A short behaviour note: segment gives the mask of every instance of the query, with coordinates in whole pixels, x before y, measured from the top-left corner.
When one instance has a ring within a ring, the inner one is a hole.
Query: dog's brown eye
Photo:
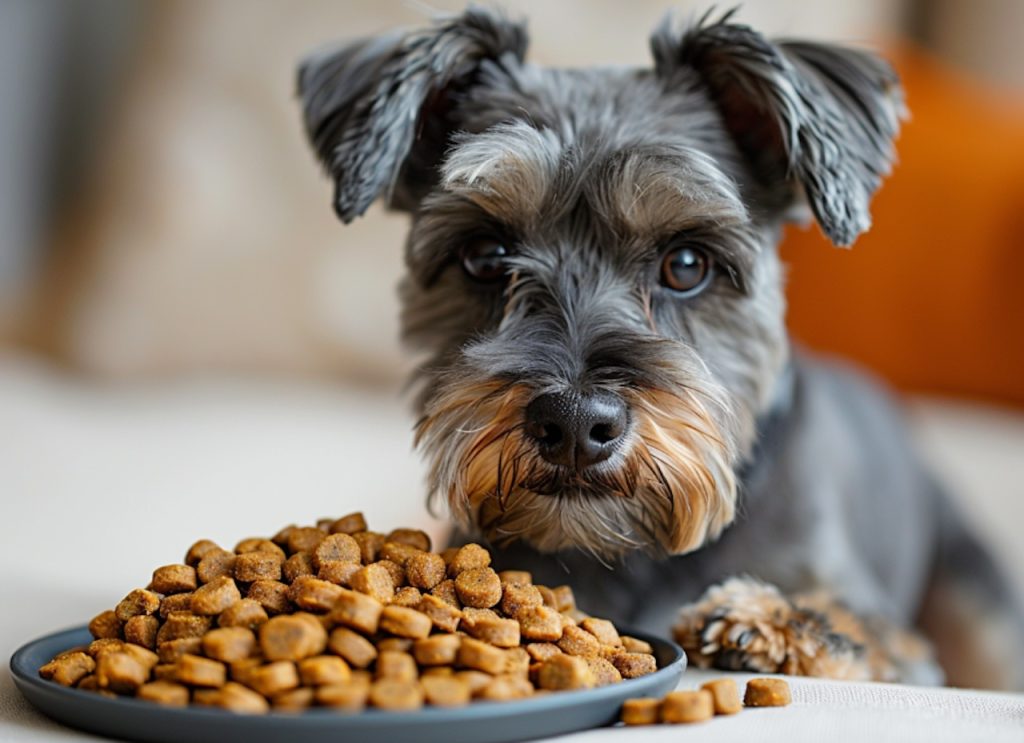
[[[662,259],[660,281],[664,286],[674,291],[688,296],[692,296],[700,292],[706,285],[710,274],[711,262],[705,251],[697,247],[686,245],[672,249],[666,253]]]
[[[496,282],[503,279],[507,271],[506,259],[510,254],[509,249],[498,240],[491,238],[480,238],[469,243],[462,251],[462,266],[466,273],[475,280],[482,282]]]

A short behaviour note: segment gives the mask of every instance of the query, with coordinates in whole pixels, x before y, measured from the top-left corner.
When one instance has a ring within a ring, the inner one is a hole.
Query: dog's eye
[[[705,288],[711,273],[711,260],[705,251],[698,247],[690,245],[683,245],[669,250],[662,258],[661,266],[660,281],[662,285],[684,296],[694,296]]]
[[[506,259],[512,252],[498,240],[491,238],[478,238],[467,244],[463,249],[461,254],[462,266],[465,272],[476,281],[490,283],[499,281],[503,279],[507,270]]]

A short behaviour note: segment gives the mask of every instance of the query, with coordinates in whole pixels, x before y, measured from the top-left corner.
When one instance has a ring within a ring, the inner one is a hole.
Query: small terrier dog
[[[310,57],[299,70],[299,88],[309,138],[335,184],[334,208],[345,223],[363,214],[377,197],[412,215],[402,295],[404,338],[429,357],[419,370],[417,443],[430,460],[430,497],[446,502],[463,535],[493,543],[500,563],[531,570],[540,583],[572,582],[586,609],[661,633],[671,627],[696,665],[860,679],[941,682],[940,662],[950,681],[989,686],[1019,685],[1024,631],[999,570],[922,467],[886,396],[861,376],[793,350],[784,327],[784,272],[776,249],[785,223],[811,215],[836,245],[848,245],[870,226],[869,201],[890,167],[903,101],[898,79],[887,64],[865,52],[812,42],[772,42],[725,14],[678,28],[668,19],[652,35],[653,69],[545,69],[525,62],[526,28],[496,11],[473,7],[424,29],[361,40]]]

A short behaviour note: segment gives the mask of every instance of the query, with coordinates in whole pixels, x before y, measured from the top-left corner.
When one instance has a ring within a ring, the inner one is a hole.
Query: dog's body
[[[728,577],[743,574],[683,613],[675,630],[694,658],[729,666],[853,677],[936,679],[923,647],[907,635],[928,595],[972,595],[972,609],[1008,613],[1008,602],[997,574],[918,463],[884,395],[856,376],[791,353],[784,325],[783,271],[776,249],[785,222],[808,210],[834,243],[847,245],[869,226],[868,201],[889,167],[902,101],[890,68],[869,54],[824,45],[771,42],[727,17],[676,32],[667,23],[652,37],[655,69],[549,70],[524,63],[526,32],[497,13],[474,9],[422,31],[361,41],[311,59],[299,74],[308,132],[337,183],[335,210],[348,222],[386,192],[390,205],[413,213],[403,288],[405,337],[431,356],[422,368],[418,442],[431,458],[431,493],[446,501],[461,528],[506,550],[498,558],[552,583],[571,579],[586,608],[664,632],[681,606]]]

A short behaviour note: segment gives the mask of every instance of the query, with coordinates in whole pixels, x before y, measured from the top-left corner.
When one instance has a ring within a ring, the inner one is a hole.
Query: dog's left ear
[[[892,144],[904,111],[902,92],[896,74],[884,61],[868,53],[830,45],[800,42],[771,42],[748,27],[730,22],[731,12],[715,22],[706,17],[680,34],[674,32],[669,18],[650,37],[656,72],[668,85],[684,84],[696,70],[739,148],[753,167],[756,176],[772,188],[785,184],[802,187],[814,215],[826,235],[837,245],[849,245],[870,226],[869,203],[883,176],[889,173],[894,156]]]
[[[299,67],[298,84],[306,130],[315,149],[336,184],[334,206],[339,217],[346,223],[363,214],[376,198],[385,192],[390,206],[411,210],[430,187],[453,127],[452,108],[459,91],[472,83],[486,59],[499,64],[516,64],[523,60],[527,43],[525,27],[496,11],[472,6],[460,15],[439,18],[430,28],[355,41],[331,51],[312,56]]]

